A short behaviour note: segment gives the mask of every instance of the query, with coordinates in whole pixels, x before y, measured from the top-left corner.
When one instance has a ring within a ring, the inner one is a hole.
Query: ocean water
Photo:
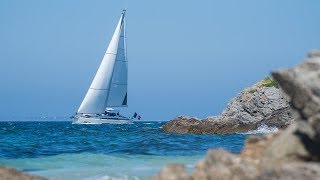
[[[169,163],[178,163],[185,164],[188,170],[191,171],[196,161],[204,157],[208,149],[213,148],[224,148],[235,153],[239,153],[243,147],[244,141],[248,134],[214,135],[170,134],[161,132],[161,126],[164,122],[145,121],[135,122],[133,124],[117,125],[74,125],[69,121],[49,121],[5,122],[0,122],[0,165],[12,167],[35,175],[39,175],[51,179],[148,179],[155,174],[165,165]]]

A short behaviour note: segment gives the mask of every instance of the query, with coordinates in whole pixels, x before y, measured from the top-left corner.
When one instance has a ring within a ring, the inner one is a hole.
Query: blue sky
[[[53,1],[33,0],[24,1],[18,0],[0,0],[0,100],[1,118],[16,116],[69,116],[76,112],[92,80],[111,37],[123,7],[127,6],[127,24],[129,71],[129,107],[123,111],[129,114],[137,111],[146,120],[168,120],[182,114],[201,118],[211,115],[217,115],[224,109],[230,99],[243,89],[268,76],[271,70],[292,66],[301,62],[308,50],[320,47],[320,10],[320,1],[316,0],[303,1],[299,0],[241,0],[223,0],[181,1],[164,0],[158,1],[142,0],[128,1],[94,0],[57,0]]]

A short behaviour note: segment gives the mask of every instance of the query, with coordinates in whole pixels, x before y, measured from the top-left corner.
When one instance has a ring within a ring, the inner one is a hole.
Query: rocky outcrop
[[[256,136],[248,138],[244,149],[240,155],[235,155],[223,150],[210,150],[204,160],[198,162],[193,172],[186,179],[258,179],[292,179],[296,180],[305,179],[320,179],[320,50],[310,52],[308,58],[304,63],[294,68],[285,70],[277,71],[271,74],[277,81],[290,98],[295,121],[292,125],[276,134],[267,135],[260,137]],[[159,180],[169,179],[171,177],[161,173],[153,178]]]
[[[200,120],[196,118],[190,118],[186,116],[181,116],[174,119],[165,124],[162,128],[164,132],[183,133],[212,134],[220,134],[240,132],[246,132],[257,129],[262,124],[273,127],[282,128],[287,127],[294,120],[292,115],[288,97],[284,93],[278,86],[278,84],[272,78],[267,78],[262,81],[249,88],[246,89],[239,93],[236,98],[232,99],[229,103],[227,107],[219,117],[210,117]]]
[[[30,174],[23,173],[11,168],[3,167],[0,166],[0,180],[44,180],[44,178],[36,176],[28,175]]]

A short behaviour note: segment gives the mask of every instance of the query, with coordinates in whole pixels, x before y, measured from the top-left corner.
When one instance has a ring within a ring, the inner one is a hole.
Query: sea
[[[115,125],[106,124],[98,125],[80,125],[74,124],[70,121],[57,120],[55,121],[46,121],[34,119],[30,121],[0,121],[0,166],[12,167],[25,172],[51,179],[132,179],[136,180],[141,179],[149,179],[156,174],[167,164],[173,163],[184,164],[189,172],[191,172],[196,162],[204,157],[209,149],[223,148],[234,153],[238,153],[242,150],[246,137],[250,134],[259,134],[275,130],[267,127],[262,127],[262,129],[244,134],[214,135],[202,135],[184,134],[162,133],[161,126],[166,122],[156,121],[138,121],[131,124]]]

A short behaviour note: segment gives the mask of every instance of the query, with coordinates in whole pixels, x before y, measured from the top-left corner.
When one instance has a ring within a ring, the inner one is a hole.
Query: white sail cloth
[[[127,83],[128,75],[127,66],[126,49],[125,26],[125,10],[121,17],[105,54],[98,70],[87,93],[80,106],[77,113],[84,114],[99,114],[104,112],[107,107],[112,107],[127,106]]]

